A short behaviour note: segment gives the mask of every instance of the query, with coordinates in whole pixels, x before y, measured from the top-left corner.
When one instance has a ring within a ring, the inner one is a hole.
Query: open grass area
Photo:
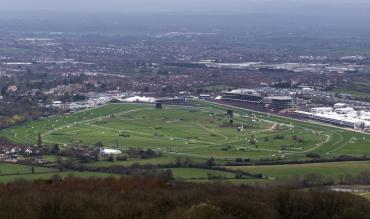
[[[23,165],[16,164],[6,163],[1,162],[0,165],[0,178],[2,177],[1,175],[16,174],[28,174],[32,173],[32,168],[31,166]],[[37,173],[41,173],[57,171],[55,169],[40,167],[34,167],[34,172]]]
[[[50,179],[56,174],[60,176],[62,178],[74,176],[73,177],[85,178],[94,177],[100,178],[109,177],[120,177],[120,175],[111,174],[107,173],[87,172],[81,172],[67,171],[65,172],[61,172],[32,174],[14,175],[12,175],[0,176],[0,183],[4,183],[11,182],[19,180],[27,180],[29,181],[43,179],[41,180],[46,180]]]
[[[329,139],[329,135],[318,132],[318,130],[275,122],[266,117],[259,117],[245,111],[236,113],[232,119],[234,124],[230,124],[225,108],[185,107],[169,106],[161,110],[155,109],[153,105],[139,104],[112,104],[103,107],[62,116],[52,117],[28,123],[4,130],[0,134],[18,143],[29,144],[35,144],[39,131],[42,135],[43,142],[51,144],[57,143],[65,147],[81,144],[93,146],[97,142],[102,141],[106,147],[117,147],[123,150],[130,148],[149,148],[170,156],[179,156],[195,158],[205,158],[214,157],[221,160],[233,160],[237,158],[253,158],[276,157],[282,148],[286,154],[302,154],[315,148]],[[293,140],[294,136],[299,136],[304,140],[300,142]],[[244,127],[242,131],[237,131],[240,126]]]
[[[9,182],[16,180],[26,179],[27,180],[46,179],[50,179],[53,175],[57,174],[63,178],[68,176],[85,177],[105,177],[114,176],[119,177],[119,175],[105,173],[87,172],[77,172],[73,171],[59,172],[57,169],[44,167],[34,167],[34,173],[32,173],[32,166],[17,164],[8,163],[0,162],[0,183],[4,183]]]
[[[94,167],[100,167],[119,166],[130,166],[134,164],[142,164],[140,165],[151,164],[155,165],[158,164],[164,164],[173,163],[175,162],[175,158],[170,156],[162,156],[160,157],[144,159],[136,158],[131,158],[125,161],[116,161],[112,162],[108,161],[102,161],[104,160],[94,162],[90,162],[84,165]]]
[[[320,174],[320,175],[333,177],[334,179],[338,179],[338,177],[343,176],[347,174],[357,175],[363,172],[370,172],[370,161],[361,161],[357,162],[342,162],[324,163],[304,164],[282,165],[274,165],[254,166],[232,167],[228,167],[229,169],[245,171],[251,173],[259,173],[263,174],[267,177],[272,178],[282,178],[296,176],[303,176],[309,174]]]
[[[343,155],[370,155],[370,135],[312,123],[308,123],[270,115],[234,108],[233,124],[230,126],[229,117],[225,114],[228,107],[202,102],[201,107],[169,106],[161,110],[155,109],[153,105],[147,104],[113,104],[94,109],[61,116],[57,116],[30,122],[1,131],[0,135],[5,136],[14,142],[26,144],[35,144],[39,131],[42,135],[44,143],[52,144],[56,143],[66,147],[81,144],[92,146],[100,140],[107,147],[118,147],[124,151],[130,148],[150,148],[162,153],[168,157],[175,156],[205,159],[211,157],[225,161],[240,158],[260,159],[265,158],[277,158],[282,151],[286,158],[303,159],[307,153],[315,152],[328,157]],[[172,158],[165,160],[161,158],[158,162],[169,162]],[[237,131],[240,126],[245,128],[241,131]],[[139,161],[131,160],[128,165]],[[296,141],[297,136],[303,141]]]
[[[63,148],[81,144],[91,146],[100,141],[107,147],[119,148],[124,152],[130,148],[152,149],[162,154],[162,156],[148,159],[130,158],[125,161],[116,161],[112,162],[103,160],[83,164],[92,167],[106,167],[115,165],[129,166],[135,163],[144,164],[166,164],[176,162],[177,158],[190,158],[193,163],[203,163],[211,157],[215,158],[218,166],[238,158],[255,160],[264,159],[304,160],[308,153],[318,153],[322,158],[337,157],[343,155],[370,156],[370,135],[362,133],[316,123],[310,123],[253,111],[201,101],[195,107],[178,106],[167,106],[163,109],[157,109],[151,104],[112,104],[89,110],[33,121],[1,131],[0,136],[4,136],[15,142],[23,144],[36,144],[38,133],[41,133],[44,143],[49,144],[59,143]],[[339,163],[243,167],[233,167],[252,173],[261,173],[271,178],[277,178],[314,173],[336,177],[346,174],[357,174],[363,171],[370,170],[370,162],[347,162]],[[187,181],[208,181],[208,170],[189,168],[177,168],[172,170],[175,178]],[[48,177],[53,174],[48,172],[48,167],[42,174],[43,169],[36,169],[37,174],[29,174],[32,167],[7,167],[3,170],[21,174],[16,177],[34,179],[38,177]],[[220,171],[213,174],[229,178],[222,181],[249,184],[247,179],[243,180],[233,179],[234,173]],[[57,161],[55,156],[46,156],[43,158],[51,162]],[[231,119],[225,112],[229,109],[233,109],[234,115]],[[84,176],[105,175],[94,173],[78,174]],[[11,176],[3,176],[3,180],[15,179]],[[70,174],[67,172],[62,175]],[[279,157],[284,154],[283,158]]]
[[[349,94],[356,97],[363,98],[370,98],[370,81],[354,81],[343,87],[339,87],[335,89],[334,88],[334,92],[341,93]]]
[[[234,87],[225,85],[212,85],[204,87],[204,90],[209,91],[213,91],[211,92],[218,91],[216,92],[224,91],[230,89],[234,89]]]
[[[234,178],[235,174],[227,172],[221,171],[211,170],[192,168],[171,168],[172,172],[175,179],[185,180],[194,179],[208,179],[209,174],[210,175],[222,178]]]
[[[325,139],[313,148],[304,151],[303,153],[298,151],[294,153],[286,152],[286,158],[299,158],[299,155],[303,155],[309,152],[319,153],[323,157],[330,157],[344,155],[353,155],[357,156],[366,155],[370,156],[370,135],[366,133],[363,133],[340,128],[338,127],[320,124],[316,122],[307,122],[269,114],[257,112],[253,112],[256,118],[263,120],[268,120],[280,124],[287,124],[294,127],[291,132],[300,133],[303,131],[307,132],[311,132]],[[203,106],[208,106],[217,109],[224,109],[226,106],[202,101],[198,103]],[[247,110],[231,106],[226,108],[233,109],[237,113],[249,112]]]

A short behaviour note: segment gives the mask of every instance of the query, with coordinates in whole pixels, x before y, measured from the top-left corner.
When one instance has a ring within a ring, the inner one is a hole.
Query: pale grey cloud
[[[370,0],[0,0],[0,10],[40,10],[63,11],[97,11],[134,12],[174,12],[178,11],[187,12],[198,12],[207,11],[211,12],[222,11],[251,12],[277,11],[281,10],[294,12],[294,10],[301,9],[320,10],[324,7],[327,9],[346,8],[362,9],[370,5]]]

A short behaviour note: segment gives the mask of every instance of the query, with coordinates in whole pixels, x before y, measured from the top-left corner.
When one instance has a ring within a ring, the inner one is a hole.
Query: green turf
[[[27,165],[21,165],[17,164],[5,163],[1,162],[0,165],[0,177],[2,177],[2,175],[15,174],[20,174],[18,175],[25,174],[30,174],[32,171],[32,167]],[[35,173],[39,173],[52,172],[56,170],[54,169],[40,167],[34,167],[34,171]]]
[[[94,109],[66,115],[52,117],[27,123],[1,131],[0,135],[5,136],[17,143],[30,144],[36,144],[38,132],[42,133],[43,142],[48,144],[57,143],[65,147],[81,144],[93,146],[97,141],[102,141],[106,147],[117,147],[123,150],[133,147],[138,148],[150,148],[162,153],[167,156],[178,156],[203,159],[214,157],[219,160],[234,160],[238,158],[250,158],[254,159],[269,158],[277,158],[280,150],[283,145],[286,159],[303,159],[306,153],[313,152],[319,153],[324,157],[338,156],[343,154],[354,155],[370,155],[370,140],[369,135],[311,123],[307,123],[269,115],[239,109],[235,109],[234,123],[233,127],[228,126],[229,119],[225,114],[227,107],[201,102],[202,107],[187,107],[169,106],[161,110],[156,110],[152,104],[113,104]],[[304,142],[293,141],[293,135],[304,137]],[[242,133],[237,131],[237,124],[246,126]],[[249,143],[253,137],[257,140],[256,144]],[[276,136],[284,136],[283,140],[276,138]]]
[[[111,174],[107,173],[87,172],[78,172],[69,171],[65,172],[61,172],[47,173],[34,174],[14,175],[0,176],[0,183],[5,183],[14,181],[19,180],[36,180],[41,179],[46,180],[51,178],[56,174],[63,178],[68,177],[72,177],[70,176],[77,177],[85,178],[92,177],[120,177],[120,175]]]
[[[277,165],[255,166],[233,167],[226,167],[234,170],[240,170],[245,172],[254,173],[259,173],[263,174],[267,177],[272,178],[283,178],[295,176],[303,176],[309,174],[320,174],[320,175],[333,177],[334,179],[338,179],[338,177],[348,174],[357,175],[362,172],[370,172],[370,161],[361,161],[357,162],[343,162],[325,163],[305,164],[283,165]]]
[[[119,166],[129,166],[135,164],[142,164],[140,165],[151,164],[155,165],[158,164],[163,164],[174,163],[176,159],[173,157],[167,156],[163,156],[161,157],[145,159],[135,158],[131,158],[126,161],[116,161],[112,162],[108,161],[101,161],[91,162],[84,165],[88,166],[95,167],[100,167]]]
[[[44,143],[49,144],[58,143],[65,147],[83,144],[93,147],[96,142],[101,141],[107,147],[117,147],[125,151],[132,147],[139,148],[150,148],[162,153],[161,157],[149,159],[130,159],[126,161],[117,161],[113,162],[103,161],[92,162],[84,165],[95,166],[106,166],[117,165],[128,166],[134,163],[147,164],[166,164],[175,162],[178,157],[188,157],[194,162],[203,162],[210,157],[215,157],[219,165],[240,158],[263,159],[278,159],[280,148],[284,145],[285,159],[307,159],[305,155],[311,152],[319,153],[323,157],[336,157],[342,155],[370,155],[370,135],[315,123],[309,123],[247,110],[222,106],[211,103],[200,101],[198,107],[165,106],[162,110],[155,109],[152,104],[111,104],[94,109],[61,116],[55,116],[25,123],[5,130],[0,131],[0,136],[5,136],[16,143],[31,144],[36,144],[38,133],[41,132]],[[347,162],[326,164],[265,166],[253,167],[239,167],[243,170],[253,173],[261,173],[272,178],[277,178],[315,173],[336,177],[348,173],[355,174],[370,169],[370,162]],[[21,178],[33,179],[50,177],[55,170],[46,168],[35,168],[37,174],[31,174],[31,167],[8,164],[0,164],[0,170],[2,174],[14,174],[10,176],[3,176],[0,181],[9,181]],[[179,168],[181,169],[172,169],[176,179],[191,181],[208,181],[208,170]],[[249,184],[255,181],[233,179],[234,174],[221,171],[211,171],[217,175],[224,176],[230,179],[217,181]],[[233,119],[235,124],[243,124],[246,128],[240,133],[236,126],[228,126],[229,118],[225,115],[226,109],[233,109],[235,114]],[[97,173],[77,173],[82,176],[110,176]],[[303,142],[292,140],[295,135],[305,138]],[[53,163],[58,159],[54,156],[43,157]],[[272,180],[259,180],[255,183],[267,183]],[[256,139],[255,145],[249,142],[252,137]],[[284,136],[281,140],[276,136]],[[64,176],[70,173],[66,172]]]
[[[354,81],[345,86],[335,88],[333,92],[349,94],[356,97],[369,99],[370,97],[370,81],[366,81],[366,80],[364,81]]]
[[[190,179],[208,179],[208,177],[209,175],[224,178],[234,178],[235,174],[227,172],[222,171],[210,170],[205,169],[187,168],[171,168],[172,172],[175,179],[183,180]]]
[[[16,164],[9,163],[5,163],[1,162],[0,165],[0,183],[4,183],[16,180],[25,179],[29,180],[42,179],[50,179],[53,175],[57,174],[63,177],[69,176],[84,177],[99,177],[118,176],[118,175],[102,173],[88,172],[72,172],[74,171],[59,172],[56,169],[43,167],[34,167],[34,173],[32,173],[32,166]]]

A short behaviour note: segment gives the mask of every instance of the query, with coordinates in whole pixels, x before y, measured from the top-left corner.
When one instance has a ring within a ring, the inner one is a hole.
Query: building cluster
[[[370,112],[361,110],[356,110],[344,103],[338,103],[331,107],[321,107],[311,108],[310,112],[302,111],[296,111],[296,113],[303,116],[308,119],[313,120],[321,121],[326,123],[330,123],[335,125],[354,128],[354,129],[365,130],[370,130]]]
[[[220,96],[216,97],[216,100],[237,102],[235,103],[239,106],[243,106],[255,110],[263,110],[270,109],[274,111],[278,110],[282,112],[292,112],[294,113],[289,115],[300,118],[318,121],[344,127],[348,127],[360,130],[370,131],[370,110],[367,110],[367,107],[362,104],[356,103],[359,101],[350,101],[333,104],[332,107],[322,106],[324,104],[319,104],[309,103],[303,99],[297,98],[294,96],[311,95],[321,95],[320,92],[308,87],[303,87],[299,89],[279,89],[279,92],[275,92],[276,90],[272,88],[268,90],[264,89],[257,90],[247,89],[238,89],[222,92]],[[272,94],[280,94],[279,96],[275,96]]]
[[[289,96],[263,96],[255,90],[249,89],[235,89],[237,90],[226,91],[221,93],[221,96],[216,99],[242,102],[258,104],[263,104],[267,108],[271,108],[280,110],[285,109],[294,108],[295,106],[295,99]]]
[[[208,68],[231,69],[240,69],[238,70],[244,69],[257,70],[280,71],[288,71],[298,73],[304,72],[321,73],[329,73],[333,72],[342,74],[347,73],[355,72],[363,68],[365,66],[349,63],[336,63],[328,64],[306,63],[285,63],[269,64],[265,64],[261,62],[255,62],[233,63],[219,63],[209,60],[203,60],[195,64],[203,64]],[[352,57],[346,57],[342,61],[350,59]]]
[[[39,155],[40,153],[40,149],[34,147],[28,146],[12,145],[8,144],[4,144],[0,146],[0,161],[9,162],[15,163],[25,161],[25,157],[28,156],[32,156]],[[39,164],[45,163],[45,161],[41,159],[36,159],[35,161]]]

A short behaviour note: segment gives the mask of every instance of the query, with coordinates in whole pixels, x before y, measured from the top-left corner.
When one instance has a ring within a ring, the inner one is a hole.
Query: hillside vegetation
[[[66,218],[70,219],[97,218],[221,218],[364,218],[370,218],[370,203],[365,199],[349,194],[317,190],[292,190],[280,188],[274,189],[265,189],[212,184],[171,183],[155,179],[143,178],[125,178],[87,179],[67,178],[61,181],[55,176],[53,180],[45,181],[26,182],[20,181],[0,186],[0,218],[53,218],[57,215],[59,219]]]

